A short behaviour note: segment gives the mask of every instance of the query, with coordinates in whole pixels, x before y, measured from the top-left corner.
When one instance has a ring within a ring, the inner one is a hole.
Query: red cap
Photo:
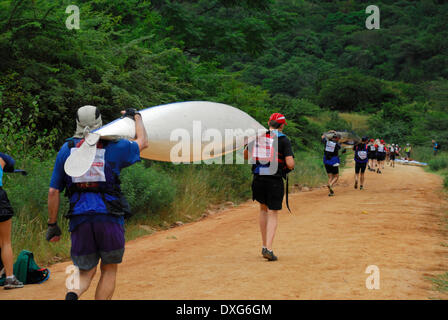
[[[282,124],[283,124],[287,125],[286,121],[285,116],[279,113],[274,113],[270,116],[269,121],[274,120],[279,123]]]
[[[384,140],[381,140],[381,143],[384,143]]]
[[[375,142],[374,141],[373,137],[372,139],[370,139],[371,142]]]

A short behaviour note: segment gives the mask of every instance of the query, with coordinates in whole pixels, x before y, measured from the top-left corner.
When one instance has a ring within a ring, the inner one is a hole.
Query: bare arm
[[[0,165],[2,168],[3,169],[5,167],[6,163],[0,156]]]
[[[291,156],[287,156],[286,158],[285,156],[285,161],[286,165],[289,170],[293,170],[295,165],[295,162],[293,157]]]
[[[249,152],[247,148],[245,150],[244,148],[244,153],[243,156],[244,154],[244,159],[247,160],[249,159]]]
[[[48,212],[49,216],[48,223],[53,223],[57,222],[57,219],[60,202],[60,191],[54,188],[50,188],[49,190],[48,197]]]
[[[146,148],[148,147],[148,138],[147,133],[145,128],[140,114],[136,114],[135,117],[135,125],[136,137],[135,141],[139,146],[140,152]]]

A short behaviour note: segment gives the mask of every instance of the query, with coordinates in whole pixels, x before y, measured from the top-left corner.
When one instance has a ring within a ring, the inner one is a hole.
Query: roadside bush
[[[174,200],[176,193],[176,186],[173,180],[169,175],[154,168],[146,168],[141,162],[123,170],[120,178],[122,183],[122,189],[129,203],[134,214],[142,214],[157,213],[169,207]]]
[[[431,170],[437,171],[441,170],[446,169],[448,168],[448,157],[446,156],[438,156],[433,159],[429,161],[429,165]]]

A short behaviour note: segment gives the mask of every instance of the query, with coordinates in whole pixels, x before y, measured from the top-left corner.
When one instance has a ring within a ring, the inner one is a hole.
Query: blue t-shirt
[[[105,151],[104,160],[111,166],[113,171],[119,176],[122,169],[140,161],[140,152],[138,144],[132,141],[122,139],[115,142],[109,142],[105,147]],[[67,141],[62,147],[57,156],[50,184],[50,187],[59,190],[61,193],[66,187],[66,180],[67,176],[64,170],[64,165],[71,152]],[[122,225],[124,224],[124,217],[120,217],[107,214],[107,210],[104,204],[103,204],[102,208],[97,209],[95,214],[77,215],[70,218],[70,231],[73,231],[77,225],[86,222],[106,222],[106,221],[118,223]],[[96,196],[91,193],[81,193],[77,205],[85,209],[85,212],[91,211],[90,204],[94,202],[92,197]],[[74,143],[76,144],[82,139],[73,139]]]
[[[363,143],[356,145],[353,147],[354,153],[354,160],[358,163],[367,163],[369,159],[368,158],[368,146],[365,144],[361,144]]]
[[[0,157],[5,163],[5,167],[3,168],[2,169],[0,165],[0,187],[2,187],[3,186],[2,181],[3,176],[3,172],[14,172],[14,170],[15,160],[10,156],[4,153],[0,152]]]

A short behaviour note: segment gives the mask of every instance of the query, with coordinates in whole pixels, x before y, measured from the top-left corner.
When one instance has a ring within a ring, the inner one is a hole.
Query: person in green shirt
[[[408,160],[410,160],[412,148],[408,142],[405,148],[406,158]]]

